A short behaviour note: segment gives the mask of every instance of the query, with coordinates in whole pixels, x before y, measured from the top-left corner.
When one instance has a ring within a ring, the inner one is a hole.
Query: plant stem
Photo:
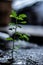
[[[12,54],[12,58],[13,60],[13,55],[14,47],[14,43],[15,37],[13,37],[13,43]],[[17,20],[16,18],[16,23],[15,32],[16,34],[17,26]]]

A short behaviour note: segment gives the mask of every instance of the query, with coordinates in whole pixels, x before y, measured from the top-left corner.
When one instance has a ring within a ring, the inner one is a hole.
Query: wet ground
[[[21,64],[27,65],[25,64],[32,65],[43,65],[43,49],[26,49],[28,50],[23,49],[19,49],[15,55],[16,61],[15,63],[19,64],[23,65]],[[14,65],[14,63],[12,64]],[[14,53],[15,53],[15,52],[14,51]]]
[[[43,46],[39,46],[36,44],[29,43],[24,41],[18,40],[20,41],[16,41],[15,44],[15,48],[17,48],[13,50],[13,54],[14,62],[10,65],[43,65]],[[12,58],[12,55],[11,50],[5,52],[0,50],[1,54],[2,52],[3,57],[1,58],[0,56],[0,62],[4,63],[8,62],[9,61],[7,60]],[[28,47],[29,48],[26,47],[27,45]],[[18,43],[17,44],[17,42],[18,42]],[[23,43],[24,43],[24,44],[23,45]],[[4,55],[4,53],[5,53],[5,54]]]

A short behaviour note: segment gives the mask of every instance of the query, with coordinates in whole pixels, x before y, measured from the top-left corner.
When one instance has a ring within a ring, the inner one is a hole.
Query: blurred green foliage
[[[14,40],[13,41],[17,39],[29,41],[29,38],[27,34],[16,32],[16,30],[17,28],[18,27],[20,28],[22,28],[20,25],[16,25],[17,24],[16,22],[16,24],[12,23],[8,24],[11,25],[15,26],[14,25],[18,26],[17,27],[16,26],[16,28],[13,28],[9,30],[15,29],[14,35],[12,37],[5,39],[9,41],[12,40],[10,41]],[[18,20],[23,20],[23,18],[28,17],[24,14],[20,14],[18,17],[16,11],[12,10],[10,17],[16,18]],[[22,21],[21,23],[25,24],[26,22],[27,21]]]
[[[6,39],[6,40],[11,41],[13,41],[13,38],[11,37],[7,38]]]
[[[28,22],[24,21],[23,22],[24,18],[28,17],[25,15],[27,14],[21,14],[17,15],[16,11],[12,10],[10,17],[17,19],[15,20],[20,20],[20,23],[25,24]]]
[[[13,37],[6,38],[6,40],[10,41],[15,41],[20,39],[21,40],[29,41],[29,36],[26,34],[17,32],[15,33],[14,33]],[[14,36],[14,40],[13,39]]]
[[[19,21],[23,24],[26,24],[26,21],[23,21],[24,19],[24,18],[28,17],[24,14],[21,14],[17,15],[16,11],[12,10],[10,17],[12,17],[16,19],[17,20],[22,20],[22,23],[21,21]],[[17,33],[13,33],[15,34],[13,35],[15,39],[14,40],[18,39],[23,40],[29,41],[29,36],[27,34],[16,32]],[[14,24],[16,23],[11,23],[8,25],[15,25],[19,23]],[[16,30],[17,28],[17,27],[22,28],[20,25],[17,25]],[[10,38],[8,38],[8,40],[13,40]],[[11,30],[14,29],[13,27]]]
[[[18,41],[18,39],[22,40],[29,41],[29,36],[27,34],[16,32],[14,35],[16,40],[17,39]]]

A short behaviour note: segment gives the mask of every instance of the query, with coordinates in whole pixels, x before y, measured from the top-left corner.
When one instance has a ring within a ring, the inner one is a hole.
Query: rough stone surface
[[[41,47],[37,46],[39,47],[27,49],[17,49],[15,50],[14,48],[13,52],[13,56],[15,60],[16,61],[11,64],[14,65],[43,65],[43,46]],[[5,55],[1,58],[0,56],[0,62],[4,63],[8,62],[9,61],[7,60],[12,58],[11,55],[12,57],[11,50],[7,51],[6,51]]]

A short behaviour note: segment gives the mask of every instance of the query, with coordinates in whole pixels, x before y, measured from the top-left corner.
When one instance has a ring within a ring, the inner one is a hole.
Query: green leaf
[[[10,38],[6,38],[7,41],[13,41],[13,38],[9,37]]]
[[[25,21],[23,21],[19,23],[25,24],[28,22]]]
[[[16,17],[17,20],[20,18]]]
[[[10,17],[12,17],[16,18],[17,14],[16,15],[16,11],[12,10]]]
[[[16,17],[17,20],[22,20],[24,19],[20,17]]]
[[[29,40],[28,36],[24,34],[23,37],[27,40]]]
[[[22,39],[24,38],[22,34],[21,34],[19,38]]]
[[[20,18],[25,18],[28,17],[24,14],[21,14],[20,13],[19,18],[22,17]]]
[[[14,17],[11,13],[10,17]]]

